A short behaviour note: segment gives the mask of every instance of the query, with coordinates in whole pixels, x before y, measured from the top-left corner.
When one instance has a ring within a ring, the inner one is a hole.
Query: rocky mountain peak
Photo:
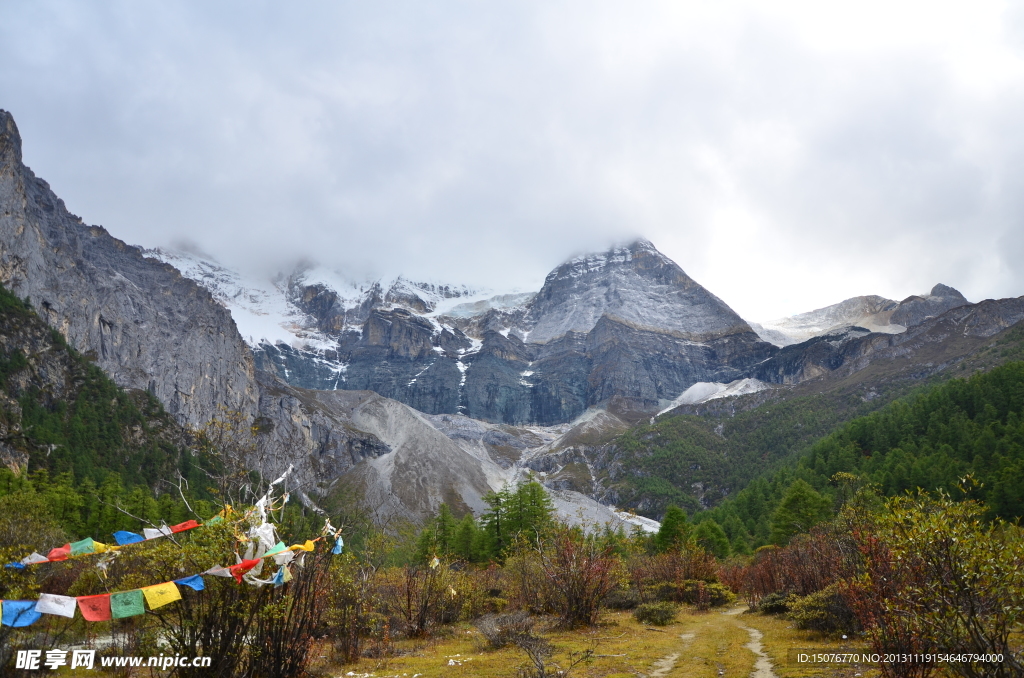
[[[929,296],[933,297],[948,298],[961,300],[965,303],[969,303],[965,297],[956,289],[940,283],[934,286],[930,291]]]
[[[546,343],[572,333],[586,334],[593,329],[602,317],[640,330],[666,333],[698,342],[736,332],[749,332],[750,328],[732,309],[689,277],[677,264],[657,250],[648,240],[638,240],[628,245],[573,258],[551,271],[532,305],[527,320],[532,326],[528,336],[529,343]]]
[[[0,109],[0,166],[6,167],[20,164],[22,160],[22,141],[19,132],[12,115],[5,110]]]
[[[898,307],[891,316],[891,322],[907,327],[911,327],[920,324],[929,318],[938,316],[947,311],[969,304],[968,300],[957,290],[951,287],[940,283],[935,285],[927,295],[919,296],[915,295],[901,301]]]
[[[230,313],[214,301],[209,292],[168,265],[146,257],[140,250],[113,237],[101,226],[89,226],[68,211],[61,199],[22,162],[21,139],[12,116],[4,110],[0,114],[0,282],[21,299],[28,297],[41,317],[124,388],[146,390],[155,395],[182,424],[202,425],[224,408],[249,414],[256,410],[253,356],[240,338]]]

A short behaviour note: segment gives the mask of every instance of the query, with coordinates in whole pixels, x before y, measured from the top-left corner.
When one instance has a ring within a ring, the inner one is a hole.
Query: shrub
[[[639,605],[633,613],[636,620],[641,623],[662,626],[669,624],[674,620],[678,611],[677,605],[669,602],[661,602],[657,603],[648,603]]]
[[[638,591],[632,588],[617,588],[608,595],[604,602],[604,606],[610,609],[623,610],[631,610],[636,608],[641,603]]]
[[[528,613],[520,611],[507,614],[488,614],[481,617],[474,623],[476,627],[487,640],[490,646],[497,649],[504,647],[521,639],[533,636],[534,619]]]
[[[854,531],[866,562],[865,573],[843,590],[876,651],[927,652],[934,648],[956,648],[960,652],[1004,655],[1004,661],[996,665],[952,664],[951,673],[971,678],[983,675],[994,678],[1024,675],[1024,657],[1014,651],[1011,638],[1024,622],[1024,533],[1019,526],[997,521],[984,521],[985,507],[973,501],[956,502],[941,493],[937,499],[924,494],[889,499],[887,509],[874,523]],[[883,664],[882,676],[926,675],[923,671],[913,674],[904,664]]]
[[[776,592],[763,596],[755,608],[760,612],[766,614],[781,614],[789,612],[792,606],[799,597],[794,594],[787,592]]]
[[[679,592],[679,602],[695,605],[702,609],[709,607],[718,607],[731,604],[735,601],[736,597],[727,587],[718,583],[711,583],[698,580],[688,580],[683,582]]]
[[[817,631],[825,633],[852,633],[859,630],[859,625],[853,611],[843,596],[839,584],[833,584],[823,590],[799,599],[792,603],[789,615],[799,629]]]
[[[786,547],[765,547],[758,550],[752,562],[742,574],[742,592],[750,605],[755,606],[765,596],[775,593],[796,593],[804,597],[821,590],[843,578],[853,576],[859,567],[861,558],[850,534],[835,524],[826,524],[814,528],[810,533],[794,537]]]
[[[472,588],[460,573],[452,569],[448,561],[440,561],[432,566],[418,566],[408,565],[403,568],[394,568],[378,573],[376,587],[383,613],[389,617],[392,629],[396,629],[409,637],[427,637],[432,628],[458,620],[461,614],[466,592],[472,593]]]
[[[702,609],[727,605],[735,601],[736,596],[724,585],[700,580],[685,580],[679,584],[666,582],[657,585],[651,590],[658,601],[669,601],[690,604]]]
[[[581,531],[567,527],[558,527],[535,548],[553,610],[559,614],[561,626],[569,628],[595,624],[604,598],[618,585],[620,563],[608,548],[603,548],[592,538],[585,536]]]

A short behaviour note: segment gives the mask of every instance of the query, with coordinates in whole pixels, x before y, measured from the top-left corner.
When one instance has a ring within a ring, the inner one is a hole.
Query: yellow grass
[[[540,630],[555,648],[552,660],[564,666],[569,652],[594,648],[593,660],[576,668],[571,675],[581,678],[621,678],[643,676],[662,678],[693,678],[746,677],[752,675],[757,657],[746,645],[751,641],[750,629],[761,631],[764,651],[771,659],[777,678],[816,676],[854,676],[854,671],[840,672],[831,668],[793,666],[786,660],[789,647],[838,649],[840,642],[796,630],[785,620],[753,614],[739,614],[744,608],[735,608],[727,612],[713,611],[707,613],[681,612],[676,623],[658,628],[638,624],[629,612],[607,612],[597,628],[574,631]],[[528,662],[525,653],[513,646],[498,650],[487,649],[485,639],[469,623],[452,626],[450,637],[417,642],[404,641],[397,644],[398,655],[384,661],[365,659],[354,665],[332,668],[328,675],[366,678],[431,678],[435,676],[494,678],[515,676],[515,668]],[[873,674],[865,670],[856,670],[865,678]]]

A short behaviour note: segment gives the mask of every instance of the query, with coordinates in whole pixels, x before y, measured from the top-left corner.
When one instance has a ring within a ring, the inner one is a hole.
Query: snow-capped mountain
[[[710,338],[751,331],[749,326],[723,302],[687,276],[680,267],[662,254],[649,241],[639,240],[633,244],[575,258],[559,266],[547,276],[544,286],[531,308],[529,342],[544,344],[558,339],[569,333],[586,334],[592,331],[603,318],[640,330],[671,334],[698,342]]]
[[[769,357],[775,348],[761,340],[734,311],[692,279],[646,240],[571,259],[552,271],[539,292],[498,292],[455,285],[412,281],[402,278],[357,283],[323,267],[309,265],[262,280],[247,277],[193,253],[152,249],[148,254],[174,266],[205,287],[232,312],[241,333],[256,354],[258,367],[302,388],[372,390],[431,414],[456,413],[495,422],[553,424],[572,420],[589,407],[621,396],[648,410],[671,400],[697,381],[730,382],[743,377],[750,366]]]
[[[528,301],[533,294],[511,293],[500,294],[490,291],[440,283],[410,281],[402,277],[356,282],[323,266],[303,265],[291,271],[264,277],[248,276],[219,264],[210,257],[178,249],[158,248],[143,251],[145,255],[175,266],[185,276],[201,284],[223,305],[230,310],[240,333],[251,347],[282,344],[297,349],[320,351],[337,348],[337,335],[349,331],[359,332],[371,309],[393,310],[404,309],[427,318],[452,317],[456,322],[469,320],[492,310],[510,311]]]
[[[938,284],[928,294],[911,296],[900,302],[874,295],[854,297],[833,305],[792,316],[750,324],[761,338],[781,347],[799,343],[849,327],[860,327],[875,333],[898,334],[944,312],[969,303],[960,292],[949,286]]]

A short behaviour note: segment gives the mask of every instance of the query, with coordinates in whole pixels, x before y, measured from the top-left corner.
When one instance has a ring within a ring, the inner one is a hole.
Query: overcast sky
[[[359,276],[398,273],[490,287],[536,289],[551,268],[571,255],[639,235],[648,239],[747,319],[762,320],[817,308],[861,293],[903,298],[944,281],[973,299],[1024,295],[1024,10],[1002,2],[608,2],[300,2],[0,2],[0,107],[12,112],[23,135],[25,160],[85,222],[101,224],[127,242],[149,246],[189,240],[227,264],[274,268],[304,256]]]

